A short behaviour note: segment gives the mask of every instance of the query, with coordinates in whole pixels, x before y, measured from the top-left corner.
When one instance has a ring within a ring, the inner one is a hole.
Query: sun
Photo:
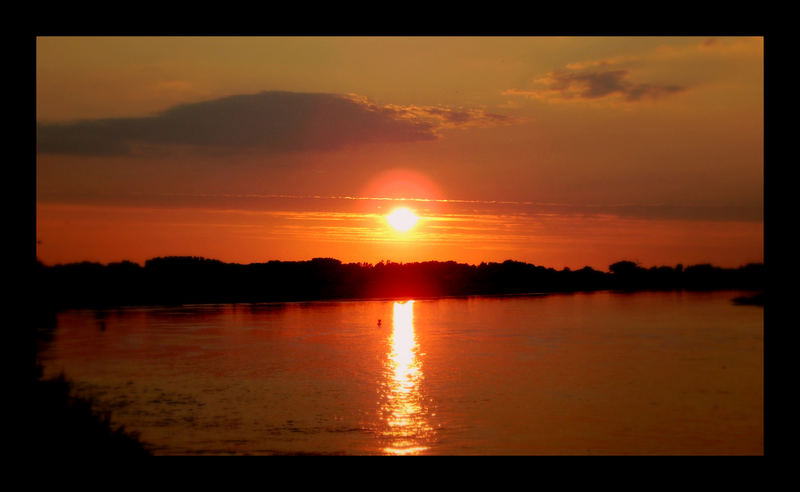
[[[419,219],[419,218],[412,210],[402,207],[394,210],[386,216],[386,218],[390,226],[396,230],[401,232],[405,232],[413,228]]]

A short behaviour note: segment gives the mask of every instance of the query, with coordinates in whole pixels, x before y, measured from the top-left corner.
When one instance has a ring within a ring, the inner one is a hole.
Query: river
[[[730,300],[741,292],[653,292],[621,293],[606,292],[495,297],[136,307],[105,310],[70,310],[59,313],[52,339],[39,351],[46,377],[65,373],[80,394],[93,397],[99,408],[111,411],[112,421],[138,433],[157,455],[249,455],[298,454],[393,455],[742,455],[763,454],[763,307],[734,305]]]

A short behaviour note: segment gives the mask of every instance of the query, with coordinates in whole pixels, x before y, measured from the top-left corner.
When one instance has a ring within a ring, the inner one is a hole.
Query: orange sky
[[[727,267],[763,260],[763,38],[550,38],[546,37],[402,38],[66,38],[37,38],[37,255],[45,262],[144,260],[164,255],[196,255],[241,263],[333,257],[349,262],[449,260],[474,263],[512,259],[559,268],[589,265],[599,269],[624,258],[646,265],[708,262]],[[384,215],[400,204],[414,209],[422,220],[404,235],[388,228]]]

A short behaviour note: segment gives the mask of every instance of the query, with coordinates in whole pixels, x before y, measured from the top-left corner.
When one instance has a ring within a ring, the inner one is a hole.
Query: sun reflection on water
[[[384,363],[384,375],[381,410],[385,426],[382,435],[389,443],[382,449],[386,454],[398,455],[419,454],[428,449],[427,444],[433,436],[433,430],[428,421],[428,412],[420,388],[420,384],[423,378],[422,365],[419,356],[419,347],[414,330],[414,300],[404,302],[395,302],[393,312],[393,330],[389,340],[390,350]]]

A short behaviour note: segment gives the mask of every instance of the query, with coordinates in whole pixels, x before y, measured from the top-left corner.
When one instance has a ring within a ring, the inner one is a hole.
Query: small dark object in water
[[[764,306],[765,294],[762,292],[751,296],[745,296],[737,297],[733,299],[733,303],[739,305],[755,305]]]
[[[380,326],[382,325],[382,323],[381,319],[378,319],[377,325]]]

